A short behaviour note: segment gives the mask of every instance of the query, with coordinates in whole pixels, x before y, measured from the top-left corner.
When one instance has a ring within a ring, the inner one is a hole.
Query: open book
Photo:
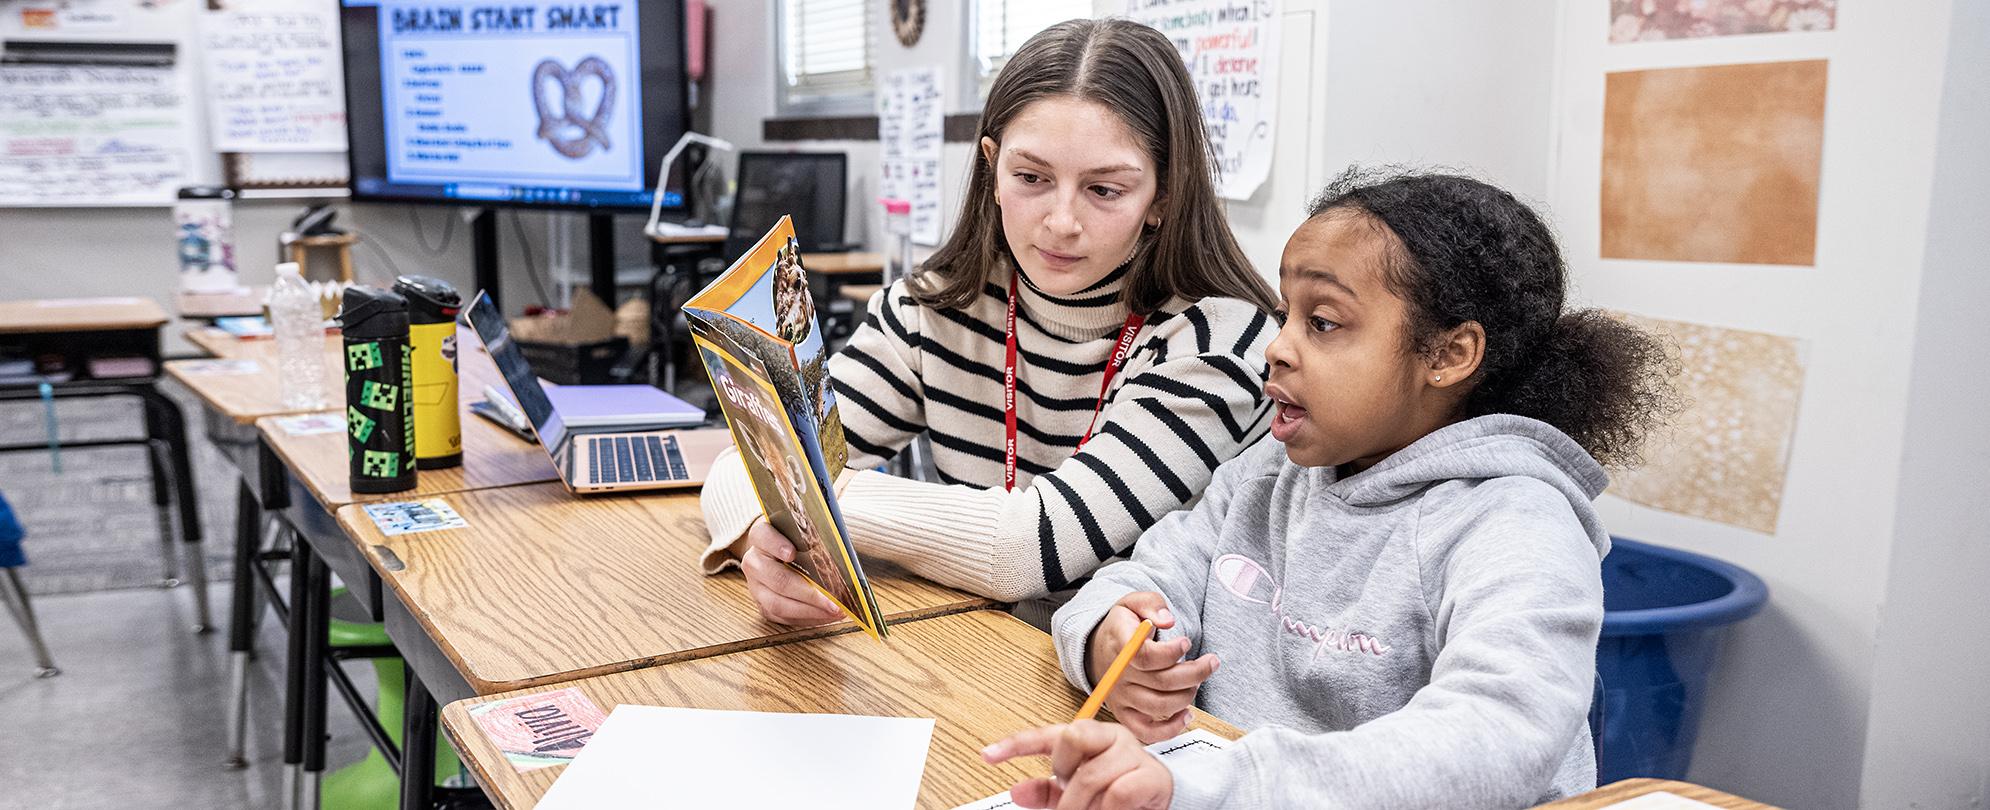
[[[768,522],[794,543],[796,568],[874,637],[883,638],[886,629],[847,533],[834,495],[833,482],[846,465],[848,452],[826,366],[827,356],[790,219],[786,217],[708,287],[691,298],[683,307],[694,339]]]

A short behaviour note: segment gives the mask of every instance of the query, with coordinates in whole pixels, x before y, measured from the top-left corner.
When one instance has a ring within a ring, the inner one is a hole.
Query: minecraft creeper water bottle
[[[406,298],[391,291],[354,285],[345,291],[339,318],[343,331],[347,429],[351,491],[361,494],[391,493],[414,488],[417,484],[408,308]]]

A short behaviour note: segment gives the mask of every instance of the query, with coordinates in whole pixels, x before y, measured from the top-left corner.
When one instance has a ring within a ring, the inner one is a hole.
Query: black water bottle
[[[343,329],[346,402],[347,406],[350,489],[357,494],[392,493],[417,486],[408,305],[404,296],[377,288],[356,286],[345,289],[339,320]]]

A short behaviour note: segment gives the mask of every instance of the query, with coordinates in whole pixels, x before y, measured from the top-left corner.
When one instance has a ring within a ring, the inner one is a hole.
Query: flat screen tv
[[[355,200],[648,212],[662,158],[684,132],[688,121],[683,0],[587,0],[579,3],[536,0],[341,0],[345,87],[348,99],[350,190]],[[665,208],[683,208],[681,186],[673,181],[663,191]]]

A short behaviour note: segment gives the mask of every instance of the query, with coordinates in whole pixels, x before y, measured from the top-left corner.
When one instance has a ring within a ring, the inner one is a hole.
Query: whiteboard
[[[32,64],[1,66],[0,100],[0,206],[162,206],[172,204],[179,186],[226,184],[246,188],[336,188],[345,185],[347,168],[336,0],[234,0],[228,10],[209,11],[204,0],[5,0],[0,2],[0,57],[14,62],[29,53]],[[103,98],[109,81],[136,82],[142,72],[155,92],[132,114],[54,103],[52,88]],[[96,52],[116,56],[122,48],[170,46],[171,64],[146,70],[104,71]],[[206,43],[224,35],[234,47],[219,55],[230,73],[211,77]],[[75,58],[46,59],[46,51],[66,47]],[[74,137],[67,144],[47,139],[51,129]],[[217,120],[247,123],[245,129],[217,127]],[[43,111],[34,122],[17,115],[21,110]],[[68,150],[60,161],[44,153]]]
[[[149,205],[170,203],[189,180],[192,149],[184,115],[185,99],[175,67],[59,64],[0,64],[0,205],[23,206],[74,205]]]

